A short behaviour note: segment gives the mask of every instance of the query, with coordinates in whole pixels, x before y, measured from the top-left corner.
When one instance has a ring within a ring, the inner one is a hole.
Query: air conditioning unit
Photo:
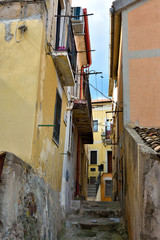
[[[83,9],[80,7],[73,7],[71,10],[72,16],[75,16],[71,18],[72,20],[72,24],[73,30],[75,35],[83,35],[84,33],[84,17],[80,15],[83,15]]]

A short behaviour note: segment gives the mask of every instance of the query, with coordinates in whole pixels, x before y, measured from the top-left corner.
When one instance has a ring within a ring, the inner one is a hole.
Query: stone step
[[[72,207],[79,209],[80,206],[80,210],[78,214],[73,214],[68,217],[66,224],[66,229],[65,234],[57,239],[64,240],[93,240],[91,239],[98,240],[128,240],[128,238],[121,214],[121,210],[119,202],[105,202],[85,201],[81,201],[81,204],[77,203],[78,202],[73,202]]]
[[[80,216],[78,216],[70,215],[67,221],[67,227],[75,227],[83,229],[90,229],[90,230],[94,229],[104,231],[108,230],[112,230],[113,228],[117,228],[118,226],[123,224],[123,219],[121,218],[96,218],[86,217],[84,220],[84,217]]]
[[[88,195],[96,195],[96,192],[88,192]]]
[[[88,194],[96,194],[96,191],[89,191]]]
[[[88,189],[87,193],[88,192],[96,192],[96,189]]]
[[[81,203],[81,207],[80,211],[81,215],[85,216],[100,217],[120,217],[122,215],[121,208],[119,202],[115,201],[116,202],[108,202],[88,201],[84,201]]]
[[[94,194],[88,194],[88,197],[91,198],[96,198],[96,195]]]
[[[88,189],[88,192],[96,192],[96,189]]]
[[[96,188],[88,188],[87,192],[88,191],[96,191]]]
[[[96,185],[88,185],[88,188],[96,188]]]
[[[83,239],[81,238],[88,240],[95,239],[100,240],[104,239],[113,240],[128,240],[125,228],[123,224],[123,222],[122,218],[89,218],[85,218],[81,216],[70,216],[67,221],[66,228],[66,233],[61,240],[72,240],[70,239],[76,240]]]
[[[95,201],[96,198],[94,197],[87,197],[87,201]]]

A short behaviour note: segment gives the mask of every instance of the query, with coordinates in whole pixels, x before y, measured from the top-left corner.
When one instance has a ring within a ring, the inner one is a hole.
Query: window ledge
[[[59,143],[55,140],[57,139],[52,138],[52,140],[57,146],[58,147],[59,147]]]

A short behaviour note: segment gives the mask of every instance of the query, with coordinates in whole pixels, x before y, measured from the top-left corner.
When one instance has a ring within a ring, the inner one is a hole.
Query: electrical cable
[[[107,99],[108,99],[120,107],[120,110],[122,110],[122,108],[119,103],[116,102],[104,94],[99,90],[94,87],[91,83],[87,82],[84,80],[87,84],[88,84],[94,89],[100,93],[101,95]]]
[[[67,64],[64,60],[58,58],[60,57],[56,56],[51,55],[54,53],[52,52],[53,50],[55,53],[55,50],[51,44],[52,43],[47,42],[47,44],[49,47],[49,52],[46,53],[52,56],[52,58],[57,58],[57,59],[65,64],[67,68],[71,69],[73,73],[73,69],[69,66]],[[92,85],[92,84],[87,81],[83,80],[86,84],[90,85],[93,89],[100,93],[101,95],[107,99],[108,99],[114,103],[117,105],[115,106],[119,106],[120,110],[124,110],[123,109],[119,103],[117,102],[116,102],[107,96],[98,89]],[[51,52],[51,48],[52,50]]]

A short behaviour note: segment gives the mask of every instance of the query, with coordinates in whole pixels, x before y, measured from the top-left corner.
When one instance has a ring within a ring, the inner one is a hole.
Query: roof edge
[[[105,103],[112,102],[112,99],[106,98],[108,99],[96,99],[91,101],[92,104],[99,103]]]
[[[116,13],[119,12],[123,11],[125,8],[133,5],[138,2],[143,1],[141,0],[117,0],[113,2],[113,6]]]

